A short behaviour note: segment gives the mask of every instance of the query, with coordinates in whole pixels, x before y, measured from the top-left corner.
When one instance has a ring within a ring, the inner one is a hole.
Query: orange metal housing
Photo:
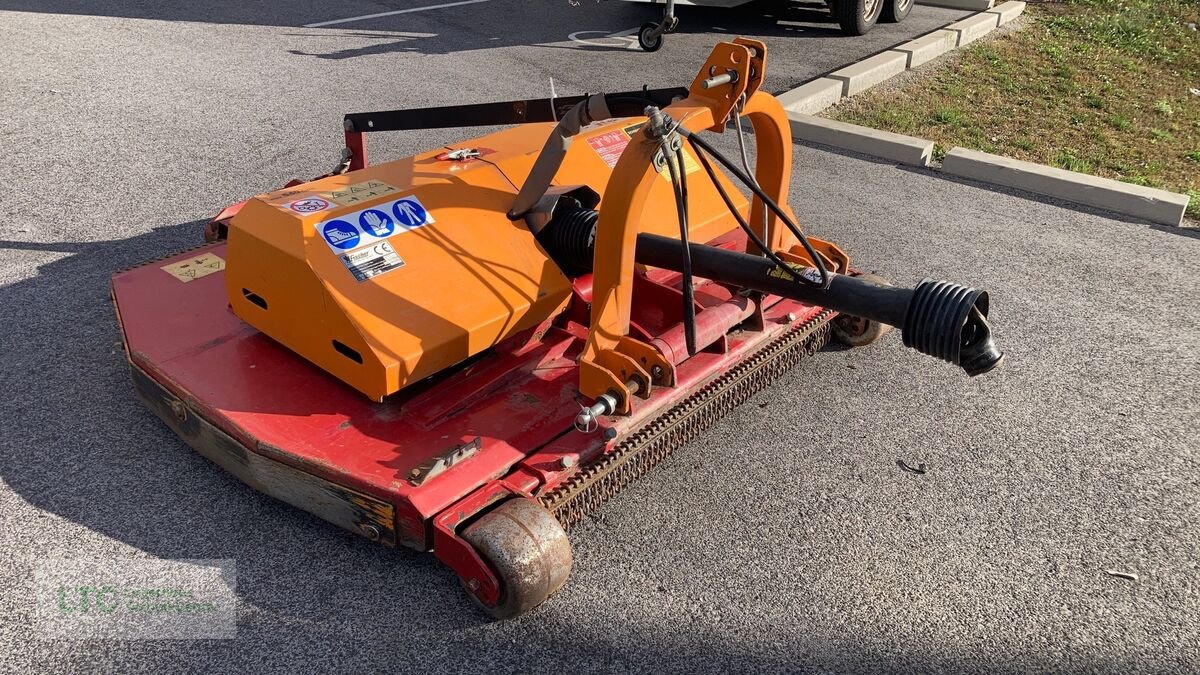
[[[455,145],[480,150],[482,159],[459,161],[438,158],[442,149],[253,197],[229,223],[226,287],[231,307],[241,319],[376,401],[414,382],[437,373],[561,312],[569,298],[572,286],[537,243],[522,221],[510,222],[505,215],[553,124],[526,124]],[[587,129],[575,138],[555,182],[564,185],[586,185],[603,195],[617,157],[644,118],[627,118]],[[692,156],[688,168],[694,177],[690,195],[693,239],[706,242],[737,226]],[[678,236],[671,183],[664,177],[653,182],[637,219],[639,231]],[[342,250],[327,242],[318,226],[334,220],[355,224],[363,236]],[[391,207],[413,196],[432,221],[409,230]],[[384,261],[394,269],[359,281],[342,256]],[[368,208],[391,217],[393,232],[370,238],[360,220]],[[372,247],[389,246],[396,258]]]

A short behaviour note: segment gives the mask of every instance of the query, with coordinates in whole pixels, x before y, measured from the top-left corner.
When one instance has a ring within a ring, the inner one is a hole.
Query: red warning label
[[[624,130],[617,129],[588,138],[588,143],[600,156],[611,169],[615,167],[620,156],[630,141],[630,137]]]

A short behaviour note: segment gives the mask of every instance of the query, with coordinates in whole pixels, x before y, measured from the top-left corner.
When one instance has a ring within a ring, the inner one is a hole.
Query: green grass
[[[923,74],[899,91],[867,92],[846,100],[828,113],[835,118],[926,138],[935,141],[935,160],[956,145],[1193,195],[1188,215],[1200,219],[1200,99],[1188,90],[1200,86],[1200,33],[1187,28],[1187,22],[1200,22],[1200,0],[1070,0],[1028,6],[1026,27],[967,47],[953,66],[925,65]]]

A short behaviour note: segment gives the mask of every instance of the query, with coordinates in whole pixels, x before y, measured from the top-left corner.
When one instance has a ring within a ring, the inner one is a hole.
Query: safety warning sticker
[[[353,250],[365,245],[377,243],[395,235],[402,234],[435,222],[434,218],[415,196],[409,196],[317,223],[316,230],[331,250],[338,254]]]
[[[623,130],[617,129],[587,138],[589,144],[599,155],[611,169],[615,167],[620,156],[627,146],[631,137]]]
[[[403,267],[405,263],[394,250],[389,242],[384,241],[363,247],[338,256],[357,281],[361,282],[398,268]]]
[[[181,261],[162,266],[161,269],[182,282],[187,283],[225,269],[225,261],[217,255],[209,253],[197,256]]]
[[[300,214],[305,215],[326,210],[333,208],[333,204],[326,200],[318,197],[308,197],[285,204],[285,208]]]
[[[351,185],[329,192],[325,193],[329,199],[341,206],[350,206],[371,199],[398,192],[397,188],[385,182],[377,180],[370,180]]]
[[[633,136],[644,124],[644,122],[627,126],[621,129],[611,131],[588,138],[588,143],[600,156],[611,169],[615,168],[617,162]],[[690,174],[700,169],[700,166],[692,156],[690,152],[685,148],[683,152],[685,173]],[[662,175],[670,177],[667,172],[663,171]]]

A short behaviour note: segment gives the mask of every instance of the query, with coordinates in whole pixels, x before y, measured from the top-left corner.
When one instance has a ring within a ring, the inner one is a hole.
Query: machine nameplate
[[[405,263],[386,240],[375,244],[369,245],[339,256],[342,261],[358,282],[362,282],[379,275],[403,267]]]

